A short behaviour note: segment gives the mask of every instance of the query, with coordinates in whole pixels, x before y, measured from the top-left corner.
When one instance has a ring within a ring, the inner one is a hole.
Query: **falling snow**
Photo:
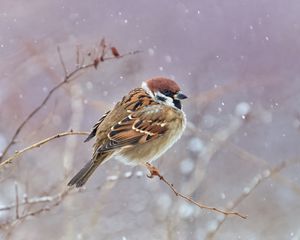
[[[148,50],[148,54],[151,56],[153,56],[155,53],[154,49],[150,48]]]
[[[189,149],[193,152],[201,152],[203,150],[204,146],[204,144],[201,139],[200,139],[196,137],[194,138],[193,138],[189,141],[188,145],[188,149]]]
[[[180,169],[183,174],[190,174],[194,169],[194,165],[195,165],[193,160],[191,159],[187,159],[183,160],[180,164]]]
[[[101,53],[95,53],[103,36],[106,40],[108,55],[111,56],[110,47],[115,46],[122,55],[139,49],[140,53],[99,63],[98,69],[91,68],[79,74],[70,82],[51,95],[49,100],[21,131],[6,156],[13,156],[14,152],[62,131],[90,131],[95,123],[133,88],[140,87],[142,81],[155,76],[165,76],[176,81],[188,98],[181,103],[187,118],[187,126],[183,135],[174,146],[153,163],[168,180],[181,192],[202,203],[223,209],[227,209],[235,205],[237,199],[243,199],[234,210],[250,216],[246,221],[234,216],[228,216],[199,208],[175,195],[157,176],[149,180],[145,166],[124,166],[113,159],[98,167],[85,188],[70,191],[60,203],[51,209],[52,202],[44,202],[28,207],[23,203],[30,199],[42,199],[59,194],[64,189],[67,182],[91,157],[96,137],[83,144],[86,136],[78,135],[56,139],[40,147],[29,151],[1,170],[0,208],[16,204],[14,181],[18,182],[19,187],[20,215],[25,214],[43,207],[50,210],[20,221],[17,228],[0,230],[0,238],[11,232],[10,239],[39,239],[43,238],[58,239],[64,234],[61,225],[67,215],[66,233],[70,239],[87,239],[102,235],[104,239],[188,239],[207,240],[209,233],[217,233],[210,239],[284,239],[299,240],[298,211],[299,195],[295,189],[299,184],[300,165],[296,162],[300,153],[299,66],[298,48],[300,25],[298,1],[261,0],[234,2],[183,1],[163,3],[159,1],[129,1],[107,2],[92,0],[88,4],[77,0],[70,2],[55,0],[37,4],[31,1],[21,5],[9,0],[2,0],[0,18],[1,31],[0,42],[1,61],[0,86],[1,121],[0,128],[0,155],[19,126],[63,78],[63,71],[56,49],[59,45],[68,73],[82,64],[86,67],[89,63],[88,51],[100,58]],[[0,212],[0,221],[16,221],[16,207]],[[78,64],[76,52],[77,46],[80,50]],[[71,159],[69,166],[64,162],[67,158]],[[30,231],[31,225],[35,227],[35,231]],[[280,218],[273,217],[278,213]],[[85,228],[75,228],[81,225]]]
[[[235,109],[235,114],[238,116],[242,117],[244,120],[245,116],[247,116],[250,112],[251,108],[249,104],[246,102],[241,102],[238,104],[237,105]]]

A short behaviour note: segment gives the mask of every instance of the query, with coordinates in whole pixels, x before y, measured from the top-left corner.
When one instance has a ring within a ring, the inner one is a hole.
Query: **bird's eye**
[[[162,93],[163,94],[166,96],[171,97],[174,95],[170,90],[163,90]]]

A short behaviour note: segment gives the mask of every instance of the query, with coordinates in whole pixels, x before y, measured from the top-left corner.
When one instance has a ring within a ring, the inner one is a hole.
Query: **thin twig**
[[[63,201],[70,191],[72,189],[67,189],[60,193],[61,194],[57,195],[55,199],[53,199],[54,203],[50,205],[45,206],[39,209],[34,211],[28,212],[22,215],[17,219],[13,222],[9,223],[10,226],[13,226],[18,223],[23,221],[27,218],[31,216],[35,216],[41,214],[41,213],[49,211],[55,207],[57,207]],[[55,200],[57,201],[54,201]]]
[[[42,213],[48,211],[49,211],[60,204],[69,193],[71,189],[65,189],[64,191],[56,195],[52,196],[46,196],[35,198],[31,200],[27,201],[28,200],[24,198],[24,202],[20,204],[27,205],[36,203],[49,202],[49,205],[46,205],[38,209],[33,211],[29,211],[24,214],[19,215],[13,220],[7,221],[3,223],[0,224],[0,229],[2,228],[6,228],[10,229],[20,223],[26,220],[28,217],[33,216],[37,216]],[[9,210],[13,208],[17,208],[18,205],[10,205],[12,206],[7,206],[2,208],[1,210]]]
[[[18,185],[16,181],[15,183],[15,195],[16,209],[15,207],[16,215],[16,219],[19,219],[19,200]]]
[[[3,151],[1,156],[0,157],[0,162],[2,161],[9,150],[15,142],[16,139],[21,131],[24,127],[46,104],[54,92],[55,92],[64,85],[74,80],[78,74],[79,73],[87,69],[94,68],[95,66],[94,62],[91,63],[86,65],[82,65],[78,67],[77,67],[72,71],[70,73],[66,74],[66,66],[65,68],[64,63],[59,50],[59,57],[64,69],[65,75],[62,81],[53,87],[48,93],[42,102],[26,117],[18,127],[12,137],[8,144]],[[139,51],[132,51],[134,52],[129,52],[124,54],[117,58],[113,56],[107,57],[103,57],[103,58],[102,62],[107,61],[119,59],[127,56],[132,55],[139,53],[141,52]]]
[[[240,214],[239,212],[231,211],[230,211],[219,209],[215,207],[211,207],[198,202],[197,202],[190,197],[186,196],[179,192],[175,189],[173,184],[169,183],[163,176],[159,176],[160,180],[161,180],[167,184],[172,190],[176,196],[180,196],[182,198],[199,207],[200,208],[209,210],[214,211],[221,213],[225,215],[235,215],[240,217],[244,219],[247,219],[247,216],[245,215]]]
[[[38,216],[44,212],[46,212],[50,211],[55,207],[59,206],[68,195],[78,194],[97,190],[102,189],[104,183],[100,183],[102,184],[92,189],[84,188],[77,189],[77,191],[74,191],[74,188],[67,188],[65,189],[61,192],[57,194],[53,195],[49,195],[37,197],[29,198],[25,195],[22,202],[18,205],[24,205],[24,208],[27,209],[34,204],[43,203],[49,203],[33,211],[26,211],[24,214],[20,215],[18,219],[15,219],[11,221],[7,221],[3,223],[0,223],[0,229],[6,227],[10,228],[24,221],[29,217],[34,216]],[[12,204],[10,205],[4,206],[0,208],[0,211],[7,211],[16,208],[16,204]]]
[[[14,155],[13,155],[2,162],[0,164],[0,169],[5,165],[12,162],[15,159],[19,157],[26,152],[34,148],[37,148],[52,140],[62,137],[70,135],[87,135],[90,133],[88,132],[78,132],[71,130],[70,131],[59,133],[47,138],[42,140],[27,147],[21,150],[15,152]]]
[[[100,42],[100,48],[102,49],[101,54],[99,57],[100,61],[103,61],[106,51],[106,48],[107,46],[105,42],[105,38],[103,38]]]
[[[80,62],[79,64],[80,60],[80,47],[78,44],[76,47],[76,68],[80,66]]]
[[[58,45],[57,50],[60,62],[62,66],[65,76],[68,76],[68,72],[64,61],[61,53],[60,47]]]
[[[23,198],[23,200],[18,202],[18,206],[29,205],[37,204],[40,203],[44,203],[51,202],[58,198],[59,196],[60,195],[49,196],[49,195],[38,197],[28,198],[26,194]],[[17,204],[15,203],[7,205],[3,206],[0,206],[0,211],[8,211],[17,207]]]
[[[245,219],[247,218],[247,216],[231,210],[227,211],[228,210],[222,210],[218,208],[214,207],[211,207],[201,203],[197,202],[190,197],[187,196],[181,193],[177,190],[176,189],[173,184],[168,181],[162,176],[157,168],[152,165],[148,163],[146,165],[147,168],[150,172],[150,176],[147,176],[151,178],[154,176],[158,176],[160,180],[161,180],[168,185],[170,189],[174,192],[175,195],[180,197],[197,206],[202,209],[205,209],[213,211],[224,214],[226,216],[231,215],[235,215]]]
[[[30,206],[35,204],[46,203],[50,203],[60,198],[63,193],[57,193],[59,194],[52,195],[48,195],[32,197],[28,197],[28,195],[24,193],[23,200],[19,201],[19,206]],[[142,170],[135,173],[129,171],[124,173],[122,176],[114,175],[107,176],[106,181],[108,183],[122,179],[128,179],[133,177],[134,175],[136,178],[140,178],[143,174]],[[67,194],[74,194],[86,192],[90,191],[99,190],[103,188],[104,183],[99,184],[101,185],[94,187],[96,188],[83,188],[75,189],[78,191],[72,191]],[[0,206],[0,211],[9,211],[16,208],[17,206],[15,201],[14,203]],[[68,188],[71,189],[73,188]]]

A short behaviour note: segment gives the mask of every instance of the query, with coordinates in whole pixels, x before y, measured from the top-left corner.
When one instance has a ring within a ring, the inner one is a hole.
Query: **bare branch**
[[[53,87],[48,93],[42,102],[26,117],[18,127],[12,137],[8,144],[3,151],[1,156],[0,157],[0,162],[2,161],[9,150],[15,142],[16,139],[24,127],[46,104],[53,94],[54,93],[64,85],[76,79],[77,76],[85,70],[95,67],[95,61],[93,58],[90,64],[85,65],[83,64],[79,66],[78,66],[72,71],[68,74],[63,60],[59,48],[58,49],[59,57],[64,70],[65,75],[62,81]],[[106,51],[102,50],[102,53],[101,58],[102,56],[101,62],[119,59],[127,56],[132,55],[139,53],[141,52],[139,51],[135,51],[126,53],[122,55],[120,55],[117,59],[115,56],[111,56],[105,57]],[[97,67],[98,65],[100,63],[97,63]]]
[[[52,195],[48,195],[32,197],[29,198],[26,193],[25,195],[24,193],[23,200],[19,201],[18,205],[21,206],[30,206],[35,204],[46,203],[50,203],[55,201],[59,199],[63,193],[57,193],[59,194]],[[139,178],[144,175],[142,171],[133,172],[131,171],[126,171],[122,176],[114,175],[107,176],[106,180],[107,182],[111,182],[116,181],[122,179],[128,179],[133,177]],[[71,191],[67,194],[74,194],[86,192],[90,190],[92,191],[101,189],[103,186],[103,182],[99,185],[92,189],[88,189],[84,187],[83,188],[75,189],[78,191]],[[17,205],[15,201],[14,203],[6,205],[0,206],[0,211],[8,211],[13,209],[17,207]],[[70,191],[73,188],[69,188]]]
[[[40,203],[44,203],[51,202],[59,198],[59,195],[50,196],[46,196],[36,197],[28,198],[27,195],[25,195],[22,201],[19,201],[18,206],[29,205],[37,204]],[[11,204],[3,206],[0,207],[0,211],[7,211],[18,207],[16,203],[12,203],[14,204]]]
[[[202,209],[206,209],[212,211],[213,211],[224,214],[226,216],[231,215],[235,215],[240,217],[244,219],[248,218],[247,217],[246,215],[243,215],[238,212],[237,212],[230,210],[229,211],[220,209],[215,207],[211,207],[201,203],[197,202],[190,197],[187,196],[181,193],[177,190],[176,189],[173,184],[169,182],[162,176],[157,168],[152,165],[148,163],[145,165],[150,172],[150,175],[147,177],[151,178],[154,176],[158,176],[160,180],[161,180],[168,185],[170,189],[174,192],[175,195],[180,197],[197,206]]]
[[[21,150],[15,152],[14,155],[13,155],[2,162],[0,164],[0,170],[5,165],[12,162],[14,160],[19,157],[26,152],[32,149],[37,148],[38,148],[43,145],[50,141],[58,138],[63,137],[70,135],[87,135],[90,133],[88,132],[78,132],[71,130],[70,131],[59,133],[57,134],[42,140],[27,147]]]
[[[61,193],[52,198],[50,202],[54,202],[50,205],[48,205],[43,207],[39,209],[34,211],[28,212],[20,216],[14,221],[6,224],[12,226],[13,226],[23,221],[27,218],[31,216],[35,216],[41,214],[41,213],[49,211],[55,207],[57,207],[63,201],[70,191],[70,189],[66,189]]]
[[[235,215],[240,217],[244,219],[248,218],[247,217],[246,215],[243,215],[238,212],[223,210],[219,209],[215,207],[211,207],[198,202],[197,202],[190,197],[186,196],[179,192],[174,188],[173,184],[169,183],[163,176],[159,176],[160,180],[161,180],[167,184],[172,190],[176,196],[181,196],[179,197],[183,198],[193,204],[199,207],[200,208],[209,210],[214,211],[221,213],[225,215]]]

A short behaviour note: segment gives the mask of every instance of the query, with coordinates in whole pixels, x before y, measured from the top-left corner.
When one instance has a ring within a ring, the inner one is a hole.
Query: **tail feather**
[[[67,186],[71,186],[75,185],[76,187],[80,187],[84,185],[98,166],[102,163],[105,158],[105,156],[101,156],[100,160],[99,157],[97,159],[93,159],[88,162],[70,181]]]

